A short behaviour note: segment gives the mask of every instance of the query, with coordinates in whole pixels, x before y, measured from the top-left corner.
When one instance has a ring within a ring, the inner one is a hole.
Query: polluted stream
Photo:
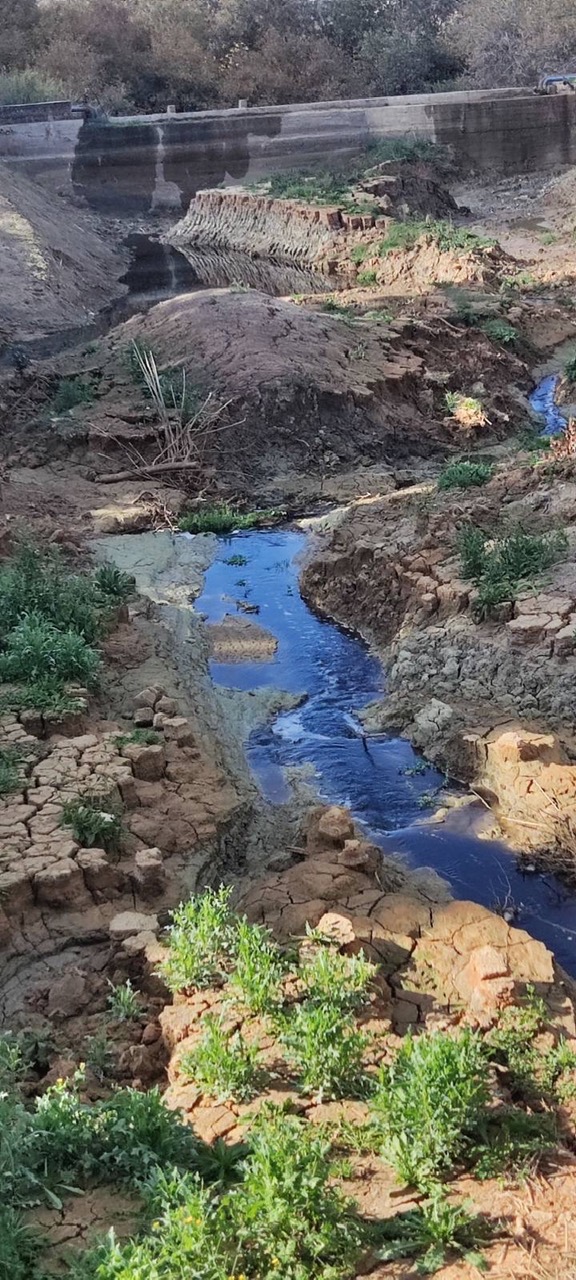
[[[368,837],[413,868],[431,867],[449,883],[455,898],[469,899],[501,912],[550,947],[566,970],[576,975],[576,898],[556,877],[523,871],[512,851],[499,841],[471,836],[466,808],[455,810],[448,823],[425,823],[425,816],[441,805],[445,777],[414,752],[407,740],[386,734],[365,736],[358,716],[363,706],[385,696],[385,677],[381,664],[360,637],[313,613],[299,593],[299,566],[307,545],[307,534],[291,528],[220,536],[217,556],[206,573],[204,587],[195,607],[211,622],[218,622],[236,609],[239,617],[250,616],[277,638],[277,652],[270,661],[230,663],[210,662],[214,684],[245,691],[267,688],[284,690],[302,699],[298,705],[252,733],[246,747],[249,763],[265,798],[272,804],[286,803],[292,794],[284,771],[303,766],[314,769],[316,789],[324,802],[347,805]]]

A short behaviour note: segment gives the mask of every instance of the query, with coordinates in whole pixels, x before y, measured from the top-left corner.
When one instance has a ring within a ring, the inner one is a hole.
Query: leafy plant
[[[550,450],[551,438],[548,436],[540,434],[536,427],[526,426],[519,434],[517,438],[519,447],[523,449],[530,450],[536,452],[545,452]]]
[[[103,564],[96,569],[93,576],[93,581],[96,588],[104,597],[121,601],[126,601],[136,590],[136,580],[132,575],[120,570],[117,566],[110,564]]]
[[[59,415],[68,412],[80,404],[93,402],[97,394],[97,389],[93,380],[80,377],[62,378],[51,402],[51,408],[54,414]]]
[[[246,1163],[243,1183],[231,1194],[225,1209],[240,1246],[239,1270],[253,1276],[278,1276],[285,1280],[336,1280],[352,1273],[366,1233],[351,1205],[331,1182],[330,1142],[327,1138],[296,1118],[277,1113],[270,1113],[258,1118],[251,1135],[251,1153]]]
[[[161,973],[170,990],[176,992],[209,985],[223,976],[229,968],[235,947],[238,922],[230,906],[231,891],[229,887],[220,886],[217,891],[209,889],[182,904],[175,910],[167,939],[167,954],[161,965]]]
[[[400,1258],[414,1256],[418,1258],[417,1270],[423,1274],[433,1274],[446,1264],[451,1254],[455,1253],[479,1270],[487,1270],[486,1261],[478,1250],[478,1245],[485,1244],[491,1233],[490,1226],[485,1220],[470,1212],[472,1206],[467,1202],[458,1204],[448,1200],[445,1187],[437,1186],[431,1191],[429,1199],[416,1209],[396,1215],[380,1225],[379,1232],[390,1242],[377,1252],[380,1259],[387,1262]]]
[[[84,708],[85,704],[84,700],[72,691],[65,688],[57,679],[45,677],[21,687],[0,692],[0,712],[8,711],[19,712],[26,709],[34,709],[53,721],[58,721]]]
[[[26,1073],[27,1065],[20,1040],[13,1034],[9,1032],[0,1034],[0,1092],[6,1092],[15,1088],[22,1080]]]
[[[20,1213],[11,1206],[3,1205],[0,1209],[0,1280],[43,1280],[44,1269],[40,1268],[39,1261],[43,1243],[40,1233],[31,1226]]]
[[[488,1069],[480,1037],[466,1030],[454,1037],[438,1033],[415,1037],[407,1036],[391,1065],[382,1068],[373,1104],[376,1118],[381,1125],[384,1154],[404,1182],[425,1189],[441,1175],[451,1170],[466,1150],[483,1119],[488,1099]]]
[[[112,1045],[107,1036],[106,1032],[103,1028],[92,1036],[85,1037],[85,1062],[98,1080],[102,1083],[111,1075],[114,1063]]]
[[[184,1077],[198,1083],[210,1094],[219,1100],[232,1099],[237,1102],[246,1101],[255,1095],[259,1078],[257,1045],[249,1044],[239,1032],[231,1034],[226,1031],[223,1020],[207,1014],[204,1020],[205,1033],[197,1046],[181,1056],[180,1065]]]
[[[368,998],[368,988],[376,973],[376,966],[367,960],[363,952],[352,956],[340,955],[334,948],[320,947],[311,954],[307,953],[299,971],[299,975],[305,987],[308,1001],[321,1005],[328,1002],[346,1012],[350,1011],[366,1002]]]
[[[280,1036],[288,1059],[296,1068],[302,1090],[325,1098],[361,1097],[366,1091],[366,1078],[363,1072],[363,1055],[367,1042],[366,1036],[358,1030],[352,1018],[344,1013],[338,1003],[327,1001],[320,1004],[308,1001],[295,1007],[285,1019]]]
[[[364,244],[357,244],[352,247],[350,251],[350,260],[356,265],[360,265],[364,262],[370,251],[368,246]]]
[[[462,460],[447,464],[438,477],[438,489],[447,490],[454,488],[461,488],[480,487],[489,481],[493,473],[493,467],[487,463]]]
[[[208,533],[222,534],[240,530],[250,530],[275,521],[281,518],[284,513],[276,509],[266,509],[248,512],[240,512],[233,509],[227,503],[204,508],[185,514],[180,518],[178,527],[182,531],[193,534]]]
[[[76,681],[88,687],[96,686],[100,665],[100,658],[96,650],[88,645],[82,635],[73,630],[61,631],[39,613],[30,613],[22,619],[6,637],[4,643],[4,650],[0,655],[0,681],[33,683],[43,678],[51,677],[61,681]]]
[[[480,327],[486,335],[494,341],[507,345],[513,344],[517,340],[518,332],[516,328],[507,321],[496,317],[489,317],[481,321]]]
[[[542,1156],[553,1149],[557,1142],[557,1132],[554,1117],[549,1114],[532,1114],[513,1107],[499,1107],[487,1116],[480,1132],[480,1141],[470,1149],[470,1161],[474,1169],[475,1176],[481,1179],[490,1179],[506,1175],[521,1179],[529,1174]]]
[[[87,794],[64,802],[61,821],[62,825],[70,827],[75,838],[82,847],[89,848],[99,847],[108,852],[115,852],[119,850],[123,829],[122,818],[107,795],[99,795]]]
[[[231,983],[231,991],[239,995],[242,1001],[250,1011],[256,1014],[263,1014],[269,1012],[277,1006],[281,996],[280,984],[286,971],[286,962],[278,946],[273,942],[269,930],[242,919],[238,924],[234,948],[234,965]]]
[[[447,409],[454,419],[461,425],[467,428],[478,427],[486,425],[488,421],[486,413],[481,402],[477,397],[464,395],[458,392],[447,391],[444,398]]]
[[[108,1000],[108,1009],[114,1019],[120,1021],[128,1021],[139,1018],[141,1010],[137,995],[129,978],[124,983],[116,985],[110,984],[111,990]]]
[[[424,236],[430,237],[441,251],[466,252],[482,250],[492,247],[496,241],[478,235],[444,220],[433,220],[412,218],[402,222],[393,222],[379,248],[380,256],[384,257],[396,249],[410,250]]]

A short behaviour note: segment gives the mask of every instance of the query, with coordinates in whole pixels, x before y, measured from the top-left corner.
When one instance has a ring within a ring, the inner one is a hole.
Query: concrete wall
[[[67,182],[95,208],[116,214],[137,214],[167,207],[179,213],[198,189],[223,183],[253,182],[275,170],[336,162],[372,140],[401,136],[422,137],[453,146],[458,157],[476,169],[509,172],[576,162],[576,95],[539,96],[523,88],[310,104],[176,115],[147,116],[103,122],[53,121],[0,126],[0,157],[46,180]]]

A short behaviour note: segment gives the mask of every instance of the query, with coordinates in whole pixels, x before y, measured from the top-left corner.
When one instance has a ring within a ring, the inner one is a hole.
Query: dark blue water
[[[564,430],[567,424],[567,420],[562,414],[555,403],[555,395],[559,380],[559,374],[554,374],[542,379],[529,398],[531,408],[545,419],[545,424],[542,429],[542,435],[554,435]]]
[[[227,612],[247,616],[241,604],[255,606],[257,612],[247,615],[276,635],[279,649],[272,662],[233,664],[211,663],[213,681],[238,690],[276,688],[302,696],[302,704],[251,735],[247,757],[265,795],[272,803],[282,803],[290,794],[284,773],[286,767],[308,765],[315,769],[317,790],[326,801],[348,805],[369,836],[385,850],[400,853],[411,866],[431,866],[451,884],[454,894],[494,908],[509,907],[515,912],[514,921],[550,946],[566,969],[576,975],[576,901],[555,878],[523,873],[512,853],[500,842],[476,839],[467,828],[465,811],[452,817],[449,825],[423,825],[422,799],[441,788],[444,778],[412,751],[407,741],[385,735],[363,738],[356,715],[360,708],[385,692],[383,668],[360,638],[316,616],[303,601],[298,586],[298,560],[306,544],[306,535],[291,529],[239,534],[219,539],[219,554],[206,575],[204,591],[196,606],[212,621],[220,621]],[[225,563],[233,556],[246,558],[243,565]]]

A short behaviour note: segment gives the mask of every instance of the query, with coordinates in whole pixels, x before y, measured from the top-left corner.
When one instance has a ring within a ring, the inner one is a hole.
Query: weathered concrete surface
[[[341,158],[369,142],[388,137],[417,136],[453,146],[458,157],[479,169],[510,171],[572,163],[576,157],[576,99],[571,95],[537,96],[528,88],[451,93],[203,112],[173,116],[142,116],[108,122],[60,120],[8,125],[0,132],[0,157],[48,180],[70,184],[96,208],[130,215],[159,208],[184,209],[198,189],[241,181],[254,181],[274,171]]]

